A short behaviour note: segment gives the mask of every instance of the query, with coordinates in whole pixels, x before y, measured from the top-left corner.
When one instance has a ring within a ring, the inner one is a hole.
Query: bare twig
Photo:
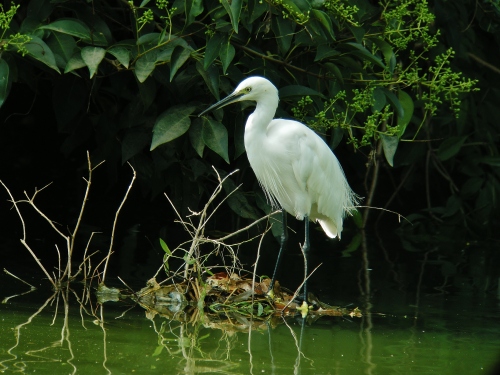
[[[56,289],[56,283],[54,279],[50,275],[45,268],[34,252],[29,246],[26,241],[26,228],[24,220],[18,206],[19,201],[16,201],[10,191],[4,183],[0,179],[0,182],[8,194],[11,202],[12,202],[20,220],[22,225],[23,237],[19,240],[28,251],[44,273],[53,286]]]
[[[56,225],[56,222],[53,221],[35,205],[34,201],[37,195],[42,191],[52,184],[53,183],[49,183],[41,189],[35,188],[35,192],[33,194],[31,198],[25,190],[24,193],[25,197],[26,195],[27,200],[21,200],[17,202],[20,203],[27,203],[32,206],[32,207],[40,216],[46,220],[49,225],[53,228],[55,232],[59,234],[61,237],[65,239],[68,244],[69,244],[69,236],[65,235]]]
[[[380,161],[382,150],[382,142],[383,141],[379,140],[375,153],[374,158],[374,163],[372,177],[370,186],[368,192],[366,203],[367,206],[371,206],[373,200],[375,195],[375,191],[377,186],[380,169]],[[363,214],[362,228],[365,228],[368,221],[370,210],[365,210]],[[368,170],[367,173],[368,175]]]
[[[23,218],[17,205],[17,203],[14,199],[10,191],[4,183],[0,179],[0,182],[8,194],[10,198],[10,202],[13,203],[14,207],[15,208],[22,225],[23,239],[26,239],[26,226]]]
[[[480,58],[476,55],[472,53],[468,53],[469,57],[470,57],[477,62],[482,65],[488,68],[496,73],[500,74],[500,68],[497,67],[491,64]]]
[[[77,235],[82,219],[85,208],[87,203],[91,185],[92,179],[92,172],[102,164],[105,162],[103,160],[94,167],[92,167],[91,162],[90,155],[87,150],[88,175],[88,179],[83,178],[86,183],[86,188],[83,200],[81,206],[77,221],[72,233],[68,249],[68,263],[65,272],[63,276],[67,274],[68,278],[72,278],[71,269],[71,264],[72,254],[74,249],[75,239]]]
[[[94,235],[102,232],[92,232],[90,235],[85,248],[82,261],[79,266],[78,270],[75,275],[72,276],[75,277],[81,272],[83,272],[84,282],[85,285],[87,281],[87,279],[88,275],[89,276],[91,268],[90,261],[91,257],[99,251],[96,251],[93,253],[87,256],[87,253],[89,249],[89,247]],[[87,260],[89,263],[88,271],[87,269]]]
[[[285,311],[288,307],[297,297],[304,284],[312,275],[322,264],[323,263],[318,264],[308,275],[307,274],[301,283],[297,288],[294,293],[293,296],[283,308],[282,311]],[[306,262],[305,257],[306,258],[301,245],[302,256],[303,254],[304,260]],[[307,297],[305,297],[305,302],[307,299]]]
[[[354,207],[357,208],[363,208],[368,209],[379,210],[383,212],[386,212],[391,213],[397,216],[399,221],[402,219],[406,221],[411,224],[411,223],[406,217],[399,213],[395,211],[390,210],[385,208],[375,207],[363,205],[358,205]]]
[[[113,224],[111,235],[111,240],[108,252],[108,254],[105,259],[102,281],[104,283],[109,262],[110,257],[112,253],[112,248],[113,248],[116,226],[120,212],[126,201],[136,178],[136,172],[132,165],[128,163],[133,172],[133,176],[122,201],[119,206],[115,214],[115,218]]]
[[[176,214],[179,219],[179,221],[184,227],[184,228],[190,235],[192,237],[194,236],[193,232],[189,229],[187,225],[173,203],[166,193],[164,193],[165,196],[174,210]],[[192,227],[192,224],[191,225]]]
[[[247,226],[236,231],[231,233],[230,234],[220,238],[217,238],[217,241],[223,241],[234,236],[235,235],[248,230],[249,229],[260,222],[271,217],[273,215],[281,212],[281,210],[277,210],[264,216],[256,220]]]
[[[14,278],[27,285],[33,290],[37,289],[36,287],[23,280],[17,276],[8,271],[8,270],[4,268],[4,272],[8,275]]]
[[[195,251],[200,248],[200,243],[203,243],[204,235],[204,231],[206,224],[208,220],[218,208],[222,202],[217,206],[207,218],[207,213],[209,208],[211,204],[217,196],[222,190],[223,182],[233,174],[237,172],[236,170],[228,174],[225,178],[221,179],[219,174],[215,168],[213,168],[217,176],[219,183],[201,212],[199,214],[199,224],[196,228],[193,236],[190,248],[186,257],[185,267],[184,274],[184,279],[188,279],[188,275],[190,267],[191,266],[190,261]]]
[[[252,306],[253,306],[255,298],[255,281],[257,269],[258,262],[260,257],[260,252],[263,240],[268,231],[272,228],[268,225],[265,230],[261,235],[257,250],[257,255],[254,264],[252,279],[252,296],[251,300]],[[252,319],[253,317],[253,308],[252,310]]]

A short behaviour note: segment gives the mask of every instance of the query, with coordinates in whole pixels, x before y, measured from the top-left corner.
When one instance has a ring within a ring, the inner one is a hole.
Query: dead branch
[[[0,179],[0,182],[6,191],[10,198],[10,203],[11,201],[20,219],[22,226],[23,236],[20,241],[30,254],[50,281],[54,288],[56,288],[56,283],[54,279],[50,275],[36,255],[26,242],[26,226],[23,218],[18,206],[19,202],[15,200],[12,194],[6,185]]]
[[[104,283],[106,275],[107,269],[112,252],[114,242],[116,227],[118,219],[120,212],[126,201],[133,185],[137,175],[135,170],[132,165],[128,163],[133,172],[133,176],[131,181],[123,198],[115,214],[115,218],[113,224],[111,235],[111,239],[108,254],[105,259],[102,281]]]

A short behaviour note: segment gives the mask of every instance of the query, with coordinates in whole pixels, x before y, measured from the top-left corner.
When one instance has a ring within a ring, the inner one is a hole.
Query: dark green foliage
[[[368,0],[251,0],[101,1],[97,2],[34,0],[24,7],[4,4],[1,21],[0,68],[0,105],[6,110],[11,84],[25,84],[35,88],[39,81],[53,84],[52,103],[60,132],[68,135],[61,148],[67,156],[83,144],[95,159],[106,159],[115,169],[128,160],[136,169],[144,192],[152,196],[170,190],[178,207],[196,207],[201,196],[213,188],[213,169],[249,168],[242,155],[242,128],[246,115],[236,108],[220,110],[211,117],[197,118],[196,114],[232,90],[247,75],[266,75],[280,90],[281,104],[277,117],[296,117],[322,134],[333,148],[342,142],[349,144],[342,152],[374,156],[377,163],[389,163],[388,177],[378,176],[379,191],[385,191],[372,204],[383,207],[393,193],[401,204],[394,208],[404,214],[425,213],[415,220],[435,220],[437,224],[429,229],[439,231],[443,223],[451,224],[464,238],[471,235],[493,235],[490,229],[498,220],[499,167],[498,138],[500,131],[496,114],[500,101],[499,78],[500,12],[496,3],[487,1],[475,6],[466,1],[444,1],[429,5],[426,0],[383,1],[379,4]],[[231,210],[243,218],[256,218],[262,205],[250,191],[255,186],[252,173],[241,173],[246,183],[229,200]],[[368,195],[361,189],[364,171],[353,172],[354,162],[343,165],[356,193]]]

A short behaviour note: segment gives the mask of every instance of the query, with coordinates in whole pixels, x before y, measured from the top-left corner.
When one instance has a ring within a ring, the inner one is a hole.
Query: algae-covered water
[[[79,303],[85,297],[77,291],[52,296],[49,291],[41,290],[9,299],[0,305],[0,373],[45,374],[291,374],[382,374],[421,374],[458,375],[491,374],[493,365],[500,357],[500,300],[496,294],[468,295],[433,294],[409,295],[389,284],[373,293],[379,296],[372,298],[362,318],[325,317],[303,324],[300,318],[284,320],[277,318],[267,322],[251,322],[248,318],[234,317],[231,322],[208,320],[201,312],[184,316],[185,321],[173,320],[148,313],[142,308],[127,302],[96,304],[92,298],[83,308]],[[2,297],[22,291],[24,286],[5,274],[0,277]]]

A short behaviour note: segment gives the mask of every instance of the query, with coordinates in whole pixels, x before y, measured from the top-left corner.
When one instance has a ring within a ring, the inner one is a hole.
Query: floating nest
[[[146,310],[148,318],[159,316],[184,322],[190,322],[202,319],[205,326],[233,331],[248,330],[249,325],[254,329],[267,329],[269,323],[273,326],[285,317],[306,316],[309,321],[317,319],[322,316],[353,317],[362,317],[359,308],[350,309],[343,307],[326,305],[310,293],[308,297],[308,307],[306,313],[302,304],[294,293],[280,286],[277,280],[273,292],[274,298],[268,296],[270,282],[269,278],[256,279],[241,277],[235,274],[228,275],[225,271],[210,275],[203,283],[197,280],[165,285],[160,284],[154,279],[150,279],[145,287],[135,293],[127,295],[120,294],[120,299],[131,298]],[[98,294],[102,302],[108,296],[117,299],[116,289],[100,289]]]

